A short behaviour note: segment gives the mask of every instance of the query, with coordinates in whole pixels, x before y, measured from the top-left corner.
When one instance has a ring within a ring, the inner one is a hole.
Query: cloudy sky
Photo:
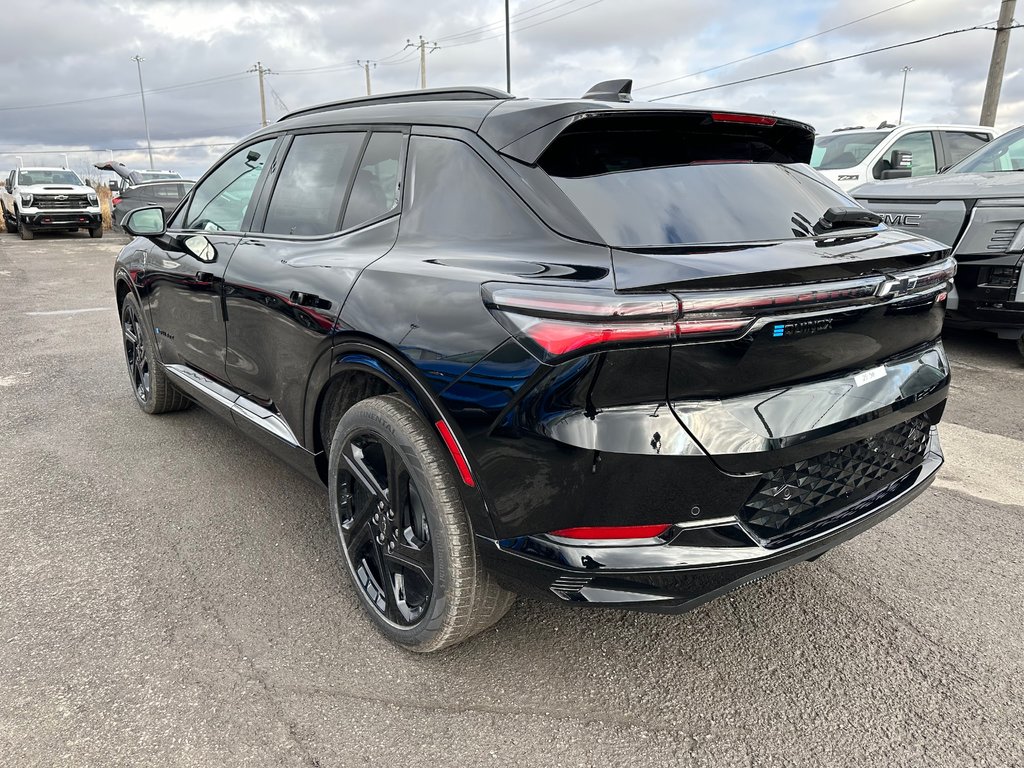
[[[374,93],[419,87],[419,55],[405,44],[421,35],[438,47],[427,56],[428,86],[475,84],[504,87],[503,0],[433,0],[428,3],[391,0],[295,0],[291,2],[82,0],[49,0],[42,6],[13,1],[5,5],[0,94],[0,169],[12,168],[20,154],[25,164],[61,164],[66,151],[70,166],[81,172],[110,155],[144,168],[148,163],[134,54],[140,54],[156,165],[196,177],[232,142],[260,126],[257,74],[247,72],[259,61],[274,72],[266,77],[268,118],[274,120],[289,108],[365,94],[365,75],[356,62],[369,59]],[[512,0],[512,89],[515,94],[545,97],[581,95],[593,83],[613,77],[633,77],[635,98],[648,101],[997,20],[999,0],[790,0],[784,3],[727,0]],[[782,76],[675,97],[670,101],[779,114],[808,122],[822,132],[849,125],[873,126],[898,116],[904,65],[910,68],[903,122],[977,123],[994,34],[983,29]],[[997,127],[1004,130],[1024,122],[1024,29],[1012,33]]]

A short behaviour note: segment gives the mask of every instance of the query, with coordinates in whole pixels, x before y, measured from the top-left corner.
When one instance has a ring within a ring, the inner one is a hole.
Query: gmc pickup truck
[[[946,323],[955,326],[977,328],[994,332],[1001,338],[1017,340],[1018,348],[1024,355],[1024,278],[1024,172],[1024,134],[1023,126],[1001,136],[938,175],[867,183],[850,192],[858,202],[882,216],[885,224],[936,240],[951,247],[958,263],[954,289],[948,296]]]
[[[75,172],[61,168],[36,167],[15,169],[10,172],[0,192],[0,209],[8,232],[20,232],[22,240],[32,240],[36,231],[76,231],[80,228],[87,228],[92,238],[101,238],[103,233],[102,216],[97,195],[94,189],[85,185]]]

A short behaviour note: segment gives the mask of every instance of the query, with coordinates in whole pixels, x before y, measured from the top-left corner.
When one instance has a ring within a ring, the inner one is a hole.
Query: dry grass
[[[108,231],[112,229],[111,194],[110,188],[104,184],[96,188],[102,214],[103,228]],[[0,234],[7,231],[2,216],[0,216]]]

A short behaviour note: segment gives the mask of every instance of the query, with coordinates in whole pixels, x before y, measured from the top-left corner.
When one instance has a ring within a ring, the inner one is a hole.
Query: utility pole
[[[150,170],[154,170],[154,165],[152,148],[148,123],[148,119],[141,71],[141,62],[146,60],[138,54],[131,58],[137,64],[140,92],[146,135],[149,160],[149,166]]]
[[[506,92],[511,93],[511,81],[510,58],[510,27],[509,0],[505,0],[505,36],[506,70]]]
[[[994,126],[997,112],[1005,66],[1010,34],[1010,27],[1013,22],[1016,0],[1002,0],[988,76],[981,113],[980,124],[986,126]]]
[[[907,75],[913,68],[909,66],[905,66],[902,68],[903,74],[903,85],[902,89],[898,122],[897,125],[901,125],[906,91]]]
[[[427,42],[420,34],[419,42],[415,44],[408,40],[405,48],[419,48],[420,52],[421,89],[426,89],[427,85],[426,70],[426,53],[435,51],[441,47],[435,42]],[[433,46],[427,51],[427,45]]]
[[[258,73],[259,89],[261,116],[261,125],[265,128],[268,124],[266,110],[264,78],[265,74],[272,74],[271,69],[262,67],[260,60],[256,65],[247,72],[254,72]]]
[[[365,60],[357,60],[357,64],[363,68],[365,72],[366,93],[368,96],[372,94],[371,87],[370,66],[376,67],[377,63],[375,61]]]

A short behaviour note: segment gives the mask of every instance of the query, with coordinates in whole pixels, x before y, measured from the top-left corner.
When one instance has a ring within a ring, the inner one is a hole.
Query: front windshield
[[[1009,132],[987,144],[948,170],[947,173],[971,173],[1017,171],[1024,170],[1024,127]]]
[[[19,176],[19,184],[23,186],[56,184],[63,185],[73,185],[82,186],[83,184],[80,178],[75,172],[61,169],[21,169]]]
[[[889,133],[888,131],[834,133],[816,137],[810,165],[817,170],[836,170],[854,167],[860,164],[867,156]]]

